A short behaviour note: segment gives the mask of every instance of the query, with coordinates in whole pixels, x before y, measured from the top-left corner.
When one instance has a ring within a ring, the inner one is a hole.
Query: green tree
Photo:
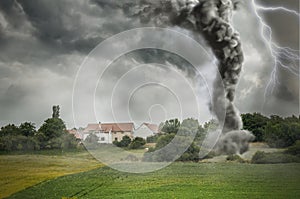
[[[49,118],[46,120],[44,122],[37,132],[36,137],[39,141],[41,145],[41,148],[60,148],[62,144],[63,140],[62,137],[66,132],[66,127],[63,120],[59,117],[59,106],[53,106],[53,111],[52,118]]]
[[[145,145],[146,143],[146,142],[143,138],[139,137],[135,137],[137,138],[133,138],[135,139],[130,143],[129,148],[132,149],[138,149]]]
[[[23,135],[28,137],[29,136],[34,136],[36,132],[36,128],[34,123],[28,122],[24,122],[26,123],[22,123],[19,127],[20,133]]]
[[[9,124],[3,127],[1,127],[0,135],[2,136],[11,135],[20,135],[20,129],[15,125],[13,124]]]
[[[119,147],[128,147],[131,142],[131,138],[129,136],[125,135],[126,136],[123,136],[122,140],[120,142],[116,141],[113,142],[113,144]]]
[[[177,119],[173,119],[165,121],[165,123],[164,123],[162,128],[161,131],[165,133],[177,133],[179,129],[180,125],[180,121],[176,118]]]
[[[129,136],[125,135],[126,136],[123,136],[122,140],[120,142],[120,147],[128,147],[129,146],[131,142],[131,138]]]
[[[60,108],[57,104],[57,106],[53,106],[52,108],[53,112],[52,114],[52,118],[59,118],[60,114]]]
[[[40,127],[38,131],[43,134],[45,139],[48,140],[62,136],[64,134],[66,127],[62,119],[58,118],[50,118],[46,120],[45,121],[41,127]]]
[[[213,119],[212,119],[209,121],[204,123],[203,127],[205,131],[205,132],[212,131],[216,130],[217,129],[219,125],[217,120]]]
[[[255,137],[255,142],[260,142],[264,141],[264,134],[266,126],[270,119],[264,116],[259,113],[255,113],[251,114],[252,113],[247,113],[241,115],[243,123],[243,128],[252,132]],[[280,118],[274,117],[274,119],[278,120]]]

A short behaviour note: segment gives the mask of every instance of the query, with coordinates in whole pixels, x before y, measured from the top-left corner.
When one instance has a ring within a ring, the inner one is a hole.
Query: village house
[[[142,125],[137,128],[134,132],[134,137],[143,137],[141,138],[146,139],[148,137],[155,135],[159,132],[159,129],[157,125],[156,124],[144,123]]]
[[[74,135],[75,138],[81,140],[83,139],[82,133],[78,130],[75,128],[74,128],[70,130],[66,130],[71,134]]]
[[[129,136],[132,139],[136,137],[140,137],[144,139],[145,139],[150,136],[152,136],[158,133],[159,133],[159,129],[157,125],[155,124],[145,123],[141,124],[136,130],[133,123],[94,123],[92,124],[88,124],[86,128],[75,129],[68,130],[69,133],[74,135],[77,139],[84,140],[91,134],[95,134],[98,138],[98,142],[101,143],[105,143],[110,144],[114,142],[112,141],[121,141],[125,135]]]
[[[86,128],[83,130],[83,134],[82,139],[85,140],[88,136],[88,135],[92,133],[96,135],[99,139],[98,143],[107,143],[109,144],[114,142],[112,141],[121,141],[124,136],[126,135],[133,139],[134,128],[134,124],[132,123],[100,123],[96,124],[88,124]]]

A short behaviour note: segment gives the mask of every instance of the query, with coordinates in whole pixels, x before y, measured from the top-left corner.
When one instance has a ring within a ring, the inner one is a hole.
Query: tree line
[[[27,122],[22,123],[18,126],[11,124],[1,127],[0,134],[0,151],[27,151],[47,149],[66,149],[77,148],[79,141],[73,135],[67,132],[65,124],[63,120],[59,116],[59,106],[53,106],[53,110],[52,117],[45,120],[39,129],[36,129],[35,123]]]
[[[22,123],[18,126],[11,124],[1,127],[0,134],[0,151],[27,150],[56,149],[64,149],[75,148],[79,145],[79,141],[71,134],[66,131],[66,127],[64,122],[60,117],[59,106],[53,106],[53,110],[52,117],[45,120],[39,129],[36,129],[35,123],[27,122]],[[255,136],[255,142],[265,142],[271,147],[276,147],[280,148],[292,146],[300,139],[300,117],[292,116],[286,118],[275,115],[268,117],[258,113],[241,114],[244,126],[243,128],[252,132]],[[148,137],[146,140],[147,143],[156,143],[155,147],[148,150],[151,152],[162,148],[173,140],[176,135],[186,137],[186,136],[183,132],[193,133],[194,137],[192,144],[183,155],[180,159],[187,160],[196,160],[196,156],[199,152],[199,148],[208,131],[212,129],[216,129],[218,125],[217,121],[211,120],[201,125],[196,119],[188,118],[181,122],[177,119],[168,120],[160,124],[159,128],[163,133]],[[139,148],[143,146],[146,143],[142,140],[137,139],[132,141],[126,137],[122,141],[113,143],[118,147]],[[162,157],[146,157],[150,158],[165,159]],[[178,131],[182,133],[182,135],[178,135]],[[166,154],[166,158],[171,157]]]
[[[300,117],[293,116],[287,117],[281,117],[277,115],[271,115],[269,118],[259,113],[247,113],[242,115],[241,114],[244,126],[243,128],[252,132],[255,136],[255,142],[265,142],[271,147],[282,148],[291,146],[295,144],[297,140],[300,140]]]

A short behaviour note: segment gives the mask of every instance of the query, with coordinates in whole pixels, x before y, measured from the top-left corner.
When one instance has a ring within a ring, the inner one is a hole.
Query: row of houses
[[[152,136],[158,133],[159,133],[159,129],[157,125],[156,124],[144,123],[137,128],[136,129],[133,123],[96,123],[93,124],[88,124],[86,128],[82,128],[78,130],[76,129],[69,130],[69,133],[73,134],[77,139],[84,140],[91,134],[95,134],[99,139],[98,143],[107,143],[109,144],[114,142],[112,141],[121,141],[123,137],[127,135],[128,136],[132,139],[136,137],[141,137],[145,139],[150,136]]]

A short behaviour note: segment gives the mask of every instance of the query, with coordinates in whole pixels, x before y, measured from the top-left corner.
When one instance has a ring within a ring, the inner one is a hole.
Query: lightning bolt
[[[265,94],[265,102],[269,95],[273,93],[275,88],[280,82],[277,76],[279,68],[283,68],[298,76],[299,76],[299,50],[295,50],[288,47],[282,47],[276,44],[273,39],[272,34],[272,29],[265,21],[261,15],[259,11],[280,11],[295,15],[300,19],[300,15],[297,11],[288,9],[284,7],[264,7],[256,3],[255,0],[252,0],[252,4],[254,12],[259,21],[260,25],[260,30],[261,36],[265,44],[269,50],[272,57],[274,61],[274,67],[271,73],[270,79],[266,87]]]

